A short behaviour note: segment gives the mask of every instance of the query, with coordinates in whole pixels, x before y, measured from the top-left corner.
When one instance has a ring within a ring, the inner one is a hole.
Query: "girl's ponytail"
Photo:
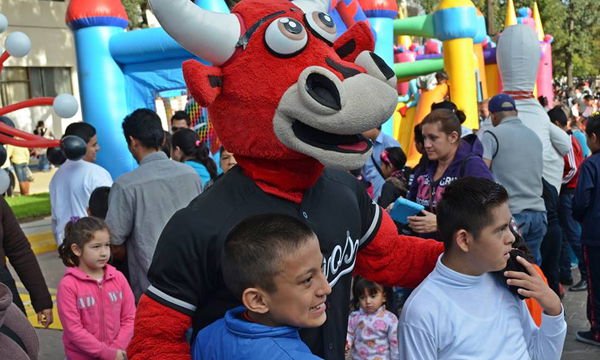
[[[217,168],[216,164],[212,158],[210,158],[208,148],[206,144],[198,139],[198,136],[195,131],[188,129],[181,129],[173,134],[172,139],[172,144],[173,148],[178,147],[182,151],[186,158],[186,160],[197,162],[205,166],[209,173],[211,179],[217,178]]]
[[[62,242],[58,247],[59,256],[62,260],[65,266],[70,267],[78,266],[79,262],[78,258],[72,251],[70,244],[72,244],[68,240],[72,231],[74,224],[76,220],[72,220],[67,223],[65,227],[64,232],[65,237]]]
[[[211,180],[215,179],[218,176],[216,163],[214,161],[209,155],[209,151],[206,143],[202,142],[198,140],[196,143],[195,156],[193,160],[205,166],[209,172]]]

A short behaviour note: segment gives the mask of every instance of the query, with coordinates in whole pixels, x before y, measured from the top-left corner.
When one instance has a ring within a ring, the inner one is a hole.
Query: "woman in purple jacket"
[[[434,237],[437,230],[435,210],[437,202],[448,185],[458,178],[470,176],[488,179],[493,181],[493,176],[482,159],[483,147],[475,135],[469,135],[461,139],[461,123],[457,115],[465,116],[460,110],[454,111],[446,109],[435,109],[421,123],[422,133],[425,140],[425,147],[429,160],[422,171],[420,167],[415,174],[413,182],[407,195],[408,199],[426,207],[419,216],[408,217],[410,229],[421,236]]]

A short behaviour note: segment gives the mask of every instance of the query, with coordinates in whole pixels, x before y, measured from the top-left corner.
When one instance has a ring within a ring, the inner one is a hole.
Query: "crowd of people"
[[[512,97],[501,93],[480,106],[482,128],[475,134],[462,135],[463,112],[449,101],[433,105],[431,113],[415,129],[415,148],[424,155],[414,168],[407,167],[407,158],[397,141],[376,128],[363,134],[373,142],[373,154],[362,169],[352,172],[381,207],[390,211],[398,198],[405,198],[426,208],[418,215],[408,217],[407,224],[396,223],[398,232],[442,241],[446,249],[432,273],[416,290],[404,289],[404,307],[394,295],[398,291],[357,276],[353,283],[353,310],[348,320],[346,355],[353,359],[429,359],[470,354],[474,347],[493,355],[503,354],[501,343],[492,341],[501,330],[506,338],[522,337],[516,344],[520,353],[528,352],[533,359],[559,359],[566,330],[562,307],[563,285],[572,285],[570,291],[589,291],[588,314],[592,329],[578,332],[576,339],[599,346],[598,307],[600,254],[595,238],[600,210],[595,199],[600,190],[600,160],[595,159],[600,148],[600,115],[595,110],[586,117],[576,115],[560,103],[548,111],[547,134],[564,166],[546,166],[543,141],[535,128],[524,122]],[[64,133],[82,138],[88,146],[83,160],[62,163],[51,182],[52,227],[62,260],[67,269],[58,289],[58,310],[64,330],[65,351],[68,359],[126,359],[126,348],[133,335],[136,304],[150,285],[148,274],[158,239],[169,220],[235,165],[234,155],[221,148],[218,167],[205,143],[201,142],[184,112],[173,115],[170,137],[164,132],[157,113],[143,108],[124,118],[123,129],[128,148],[140,167],[114,181],[108,172],[94,163],[100,148],[93,125],[73,122]],[[285,215],[270,214],[247,217],[230,231],[224,245],[222,264],[225,286],[244,305],[197,333],[192,352],[194,359],[235,357],[230,351],[244,350],[244,359],[262,359],[280,353],[295,359],[317,359],[299,339],[296,328],[318,327],[325,322],[329,286],[322,273],[322,259],[314,233],[303,222]],[[53,322],[49,296],[34,255],[22,246],[27,242],[3,199],[3,249],[28,289],[41,322],[47,326]],[[0,303],[9,299],[24,311],[10,273],[3,272]],[[529,300],[527,304],[504,294],[510,290],[498,279],[502,271],[516,294]],[[577,261],[582,279],[573,286],[571,259]],[[547,180],[545,172],[561,170],[559,187]],[[561,152],[551,136],[569,145]],[[517,236],[522,252],[512,253]],[[457,326],[462,330],[450,337],[449,328]],[[454,315],[439,323],[441,313]]]

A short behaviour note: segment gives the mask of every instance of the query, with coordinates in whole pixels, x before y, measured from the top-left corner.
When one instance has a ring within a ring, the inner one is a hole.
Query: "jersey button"
[[[305,212],[302,213],[302,214],[305,219],[308,219],[308,214]]]
[[[331,350],[333,349],[333,344],[331,343],[330,342],[328,346],[330,351]]]

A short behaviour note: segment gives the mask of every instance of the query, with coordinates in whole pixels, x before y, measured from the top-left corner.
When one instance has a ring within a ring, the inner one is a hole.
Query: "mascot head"
[[[193,54],[213,64],[209,67],[193,59],[183,64],[184,77],[194,99],[208,110],[218,136],[226,148],[237,156],[263,160],[299,160],[313,158],[327,166],[340,169],[353,169],[362,166],[370,154],[371,145],[360,133],[379,126],[393,114],[397,102],[396,79],[393,71],[373,52],[374,42],[368,26],[359,22],[336,40],[336,28],[324,2],[315,0],[243,0],[228,14],[213,13],[202,9],[188,0],[149,0],[152,10],[167,33]]]

